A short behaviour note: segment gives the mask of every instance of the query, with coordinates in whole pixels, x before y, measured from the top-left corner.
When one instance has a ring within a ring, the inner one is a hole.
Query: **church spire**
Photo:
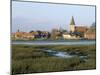
[[[75,30],[75,25],[74,18],[73,15],[70,23],[70,32],[72,32],[72,34]]]
[[[71,25],[75,25],[74,17],[72,15],[72,18],[70,24]]]

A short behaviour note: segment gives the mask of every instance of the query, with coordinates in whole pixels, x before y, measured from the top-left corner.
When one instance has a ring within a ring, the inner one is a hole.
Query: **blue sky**
[[[12,32],[16,32],[19,28],[21,30],[19,31],[24,31],[28,32],[32,30],[41,30],[50,31],[54,28],[58,28],[62,27],[64,29],[69,30],[69,24],[72,16],[74,16],[75,23],[77,26],[80,25],[90,26],[94,21],[95,23],[95,7],[93,6],[83,6],[77,5],[73,5],[53,4],[41,3],[27,2],[20,2],[12,1]]]

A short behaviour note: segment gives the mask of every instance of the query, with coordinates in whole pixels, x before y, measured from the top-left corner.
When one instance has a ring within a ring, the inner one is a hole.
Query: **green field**
[[[51,72],[66,71],[81,70],[95,69],[96,67],[96,49],[95,45],[88,45],[87,46],[79,45],[81,46],[77,45],[70,46],[62,45],[54,45],[56,46],[48,45],[39,46],[33,45],[12,45],[12,75],[18,74],[33,73],[47,72]],[[60,51],[67,52],[71,52],[72,54],[76,52],[79,52],[79,54],[83,54],[88,56],[88,57],[87,61],[81,61],[81,59],[77,56],[70,58],[62,58],[51,56],[41,50],[42,49],[48,49]]]

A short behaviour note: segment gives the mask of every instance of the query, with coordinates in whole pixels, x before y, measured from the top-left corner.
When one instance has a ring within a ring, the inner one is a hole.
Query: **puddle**
[[[46,52],[51,56],[59,57],[64,58],[69,58],[74,56],[68,54],[67,52],[63,52],[51,50],[44,50],[42,51]]]
[[[71,57],[79,56],[80,59],[84,61],[87,59],[87,56],[85,55],[86,56],[77,54],[77,52],[73,54],[72,54],[69,52],[64,52],[51,50],[43,50],[43,51],[48,53],[48,55],[57,57],[64,58],[73,58]]]
[[[55,54],[52,54],[57,57],[68,58],[70,58],[74,56],[70,55],[66,52],[59,52]]]

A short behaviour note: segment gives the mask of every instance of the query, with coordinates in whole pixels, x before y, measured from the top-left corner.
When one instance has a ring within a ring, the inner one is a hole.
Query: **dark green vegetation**
[[[96,67],[96,50],[95,45],[81,46],[82,45],[78,46],[77,45],[75,46],[70,46],[62,45],[64,46],[59,45],[51,46],[52,45],[48,46],[49,45],[45,46],[44,45],[42,46],[25,45],[12,45],[12,73],[13,75],[17,74],[32,73],[47,72],[63,71],[69,71],[78,70],[82,70],[95,69]],[[61,51],[68,52],[71,54],[75,54],[77,52],[78,54],[87,55],[88,57],[86,61],[81,61],[81,60],[78,56],[70,58],[62,58],[51,56],[50,56],[45,52],[44,52],[40,49],[48,49]]]

